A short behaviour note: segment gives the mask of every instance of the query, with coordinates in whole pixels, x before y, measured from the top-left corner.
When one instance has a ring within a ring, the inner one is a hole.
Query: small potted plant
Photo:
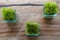
[[[2,15],[4,22],[16,22],[16,11],[15,10],[11,8],[5,8],[7,7],[3,8],[2,9]]]
[[[38,36],[39,34],[39,24],[35,22],[27,22],[26,25],[26,35],[29,36]]]
[[[44,17],[49,18],[51,18],[57,15],[58,9],[58,7],[56,3],[54,2],[46,2],[44,5],[44,10],[43,8],[44,13]]]

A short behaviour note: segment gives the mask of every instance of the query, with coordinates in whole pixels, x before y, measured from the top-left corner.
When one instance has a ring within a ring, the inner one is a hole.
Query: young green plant
[[[5,8],[7,7],[3,8],[2,9],[2,16],[4,20],[15,20],[15,10],[11,8]]]
[[[44,14],[51,15],[56,14],[58,11],[58,5],[54,2],[46,2],[44,5]]]
[[[27,22],[26,25],[26,33],[29,34],[38,34],[39,32],[39,24],[35,22]]]

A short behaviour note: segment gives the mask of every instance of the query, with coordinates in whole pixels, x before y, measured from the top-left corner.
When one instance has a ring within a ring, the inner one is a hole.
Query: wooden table
[[[17,23],[15,24],[14,23],[5,23],[5,22],[4,23],[2,18],[2,11],[0,10],[0,40],[2,39],[2,40],[60,40],[60,18],[59,17],[60,17],[60,12],[57,13],[57,16],[52,19],[46,19],[43,17],[43,6],[11,6],[12,8],[16,10]],[[38,22],[40,24],[40,36],[37,37],[28,37],[25,35],[25,24],[27,21],[35,21]],[[13,29],[9,29],[8,27],[11,26],[15,27]],[[58,6],[60,8],[60,4],[58,3]],[[0,8],[1,9],[1,8]]]

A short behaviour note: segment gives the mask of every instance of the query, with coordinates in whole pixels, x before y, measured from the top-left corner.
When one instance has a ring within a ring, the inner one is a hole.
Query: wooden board
[[[12,8],[16,10],[17,23],[14,25],[14,23],[7,23],[3,22],[2,16],[2,12],[0,7],[0,39],[4,40],[60,40],[60,17],[59,19],[60,15],[60,12],[57,13],[57,16],[52,19],[45,19],[43,16],[43,6],[12,6]],[[28,21],[35,21],[39,23],[40,25],[40,30],[39,33],[40,31],[40,36],[36,37],[27,37],[25,33],[25,23]],[[13,28],[11,29],[8,27],[13,26]],[[58,4],[58,5],[60,9],[60,4]],[[35,3],[35,2],[34,1],[34,3]],[[37,3],[37,2],[36,1],[36,3]],[[1,37],[2,37],[2,38],[1,39]],[[5,38],[6,38],[7,39],[5,39]]]

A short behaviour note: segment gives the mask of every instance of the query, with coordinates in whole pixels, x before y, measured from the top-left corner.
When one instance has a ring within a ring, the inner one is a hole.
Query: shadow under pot
[[[27,22],[26,25],[26,35],[29,36],[39,36],[39,24],[35,22]]]
[[[7,7],[3,8],[2,9],[2,15],[4,22],[11,22],[15,23],[16,21],[16,10],[15,10],[11,8],[7,8],[9,7],[5,8]]]
[[[52,18],[56,16],[57,16],[58,8],[56,3],[54,2],[46,2],[44,5],[43,13],[44,11],[43,16],[46,18]]]

